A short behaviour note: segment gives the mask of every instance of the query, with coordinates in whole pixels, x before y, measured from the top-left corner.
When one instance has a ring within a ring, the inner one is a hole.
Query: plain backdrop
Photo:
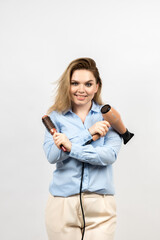
[[[141,240],[160,239],[159,217],[160,213],[160,156],[159,152],[160,146],[159,141],[160,129],[159,125],[160,117],[159,105],[160,57],[160,2],[153,0],[136,0],[132,1],[124,0],[83,0],[79,1],[73,0],[18,0],[0,0],[0,98],[1,125],[0,138],[0,154],[0,239],[7,240],[47,240],[44,219],[44,214],[48,193],[49,186],[55,166],[48,163],[42,148],[45,129],[41,122],[41,118],[53,102],[53,93],[54,87],[52,83],[58,79],[72,60],[81,57],[91,57],[96,61],[103,83],[102,100],[115,107],[120,113],[124,123],[130,131],[135,133],[134,137],[127,145],[123,144],[114,167],[114,180],[116,195],[118,220],[115,240]]]

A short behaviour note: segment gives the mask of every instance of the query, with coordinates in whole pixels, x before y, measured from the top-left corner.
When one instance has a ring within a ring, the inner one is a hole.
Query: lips
[[[84,95],[74,94],[74,95],[77,99],[78,100],[82,101],[86,99],[85,98],[88,96],[86,95]]]

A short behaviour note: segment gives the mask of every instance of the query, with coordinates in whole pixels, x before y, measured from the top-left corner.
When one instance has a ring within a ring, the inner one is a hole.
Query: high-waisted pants
[[[50,193],[49,196],[45,212],[45,218],[46,228],[49,240],[81,240],[82,236],[83,226],[83,218],[80,203],[80,199],[79,194],[67,197],[62,197],[52,196]],[[85,225],[84,240],[114,240],[114,235],[116,223],[116,206],[115,197],[112,195],[103,195],[92,193],[82,193],[82,202],[85,218]]]

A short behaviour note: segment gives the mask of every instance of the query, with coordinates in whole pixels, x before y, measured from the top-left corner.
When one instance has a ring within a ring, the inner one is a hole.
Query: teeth
[[[80,95],[76,95],[75,93],[75,96],[81,97],[85,97],[87,96]]]

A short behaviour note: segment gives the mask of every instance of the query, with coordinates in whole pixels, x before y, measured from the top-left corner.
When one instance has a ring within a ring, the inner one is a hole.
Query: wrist
[[[91,128],[88,129],[88,130],[91,135],[93,136],[94,134]]]
[[[67,152],[71,152],[71,150],[72,146],[71,141],[67,148]]]

